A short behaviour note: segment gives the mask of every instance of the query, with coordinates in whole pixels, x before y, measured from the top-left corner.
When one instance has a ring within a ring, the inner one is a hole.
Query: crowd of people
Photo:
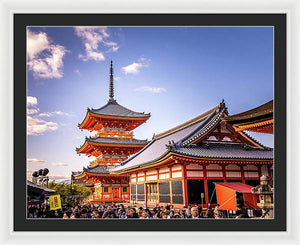
[[[189,205],[186,209],[174,209],[173,205],[160,206],[158,205],[152,209],[148,208],[127,206],[126,207],[122,204],[115,204],[107,205],[103,204],[95,205],[91,204],[79,205],[72,207],[63,207],[62,209],[54,210],[50,210],[49,206],[45,204],[28,205],[28,218],[57,218],[70,219],[87,218],[98,219],[96,218],[109,219],[113,218],[120,219],[127,219],[131,218],[142,219],[188,219],[211,218],[223,218],[223,214],[220,210],[220,206],[216,205],[213,209],[209,206],[204,211],[200,205]],[[247,209],[241,208],[235,212],[235,218],[249,218],[247,214]]]

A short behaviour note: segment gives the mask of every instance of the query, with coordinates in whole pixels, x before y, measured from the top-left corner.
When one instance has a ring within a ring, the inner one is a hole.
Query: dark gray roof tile
[[[86,172],[91,173],[104,174],[108,174],[109,172],[109,168],[108,166],[104,166],[98,165],[99,166],[91,167],[83,168],[83,171]]]
[[[201,121],[196,122],[193,124],[179,130],[173,133],[171,133],[164,137],[160,138],[156,138],[153,140],[145,147],[140,151],[134,155],[130,158],[126,160],[122,163],[122,166],[117,167],[111,171],[118,171],[126,169],[133,168],[146,163],[155,161],[168,152],[168,150],[165,146],[170,142],[168,141],[173,141],[177,143],[182,140],[185,136],[190,134],[191,133],[202,124],[204,120],[199,120]]]
[[[146,140],[140,140],[133,138],[111,138],[99,137],[95,138],[89,137],[91,138],[86,138],[87,141],[90,142],[102,144],[118,144],[135,145],[145,145],[149,142]]]
[[[244,145],[240,144],[229,143],[219,142],[211,142],[209,143],[202,143],[198,145],[182,146],[176,146],[172,149],[172,153],[173,152],[189,156],[203,157],[208,158],[228,158],[255,159],[273,159],[273,149],[269,148],[263,149],[256,148],[249,146],[245,147]]]
[[[109,100],[109,102],[105,105],[102,107],[98,109],[88,109],[89,112],[100,115],[113,116],[126,117],[130,117],[141,118],[150,117],[150,113],[148,114],[137,112],[131,110],[118,104],[115,100]]]

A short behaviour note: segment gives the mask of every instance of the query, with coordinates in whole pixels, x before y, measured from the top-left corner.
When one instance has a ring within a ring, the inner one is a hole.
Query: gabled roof
[[[102,107],[98,109],[89,109],[88,107],[88,112],[90,112],[94,114],[108,116],[124,117],[135,118],[148,118],[150,117],[150,113],[148,114],[143,113],[145,112],[136,112],[129,109],[123,106],[119,105],[116,101],[117,100],[109,100],[107,104]]]
[[[200,141],[216,128],[224,117],[227,116],[227,109],[223,100],[219,105],[213,108],[207,112],[191,120],[165,132],[155,136],[149,144],[130,158],[121,163],[121,165],[111,170],[113,172],[120,172],[125,171],[156,162],[161,159],[169,153],[177,153],[183,155],[207,158],[250,159],[261,159],[259,160],[273,159],[273,153],[272,149],[267,148],[247,136],[246,134],[240,133],[248,142],[253,142],[253,146],[248,146],[244,147],[243,144],[236,143],[218,142],[204,144]],[[198,141],[197,145],[193,145],[195,141]]]
[[[159,159],[163,156],[170,152],[170,148],[167,147],[167,145],[172,144],[176,144],[181,145],[183,140],[189,136],[193,135],[200,130],[206,130],[208,124],[211,123],[211,119],[217,114],[222,114],[226,111],[225,104],[221,104],[217,106],[197,117],[184,123],[154,137],[154,138],[146,147],[130,158],[122,162],[122,166],[119,166],[111,171],[122,171],[128,169],[134,168],[145,164],[153,162]]]
[[[224,113],[228,113],[227,112],[225,105],[220,104],[220,106],[210,114],[196,130],[189,135],[186,136],[182,141],[182,145],[185,146],[197,140],[202,136],[204,135],[214,127],[220,120]]]

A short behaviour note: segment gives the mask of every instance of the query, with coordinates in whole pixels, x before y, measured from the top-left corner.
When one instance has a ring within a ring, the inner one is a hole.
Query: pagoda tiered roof
[[[123,177],[126,179],[126,175],[125,178],[124,176],[121,178],[121,180],[119,175],[112,174],[111,171],[111,170],[115,168],[114,166],[109,166],[97,165],[99,166],[89,167],[83,167],[83,170],[81,171],[76,172],[72,173],[74,178],[77,179],[86,179],[84,180],[88,183],[91,181],[95,180],[100,177],[105,178],[101,180],[103,180],[111,178],[117,178],[121,181]],[[128,180],[124,182],[124,179],[123,179],[123,183],[128,182]]]
[[[84,153],[86,149],[90,147],[91,146],[95,146],[114,147],[120,147],[124,148],[129,147],[136,147],[140,148],[145,146],[149,142],[146,140],[140,140],[133,138],[111,138],[99,137],[95,138],[91,137],[86,137],[84,144],[79,148],[76,148],[77,153]]]
[[[79,179],[83,177],[88,173],[93,174],[98,174],[105,175],[110,173],[109,170],[109,169],[113,167],[109,166],[97,165],[99,166],[89,167],[83,167],[83,170],[81,171],[72,172],[72,174],[75,178]]]
[[[116,117],[135,118],[148,118],[150,117],[150,113],[148,114],[143,113],[145,112],[136,112],[129,109],[117,103],[116,100],[109,100],[107,104],[102,107],[98,109],[88,109],[88,112],[99,115]]]
[[[107,104],[102,107],[98,109],[93,109],[88,108],[85,118],[82,123],[78,125],[80,129],[90,129],[88,130],[98,129],[98,130],[105,126],[109,121],[114,121],[115,123],[119,121],[127,131],[132,130],[140,125],[150,118],[150,113],[147,114],[143,112],[136,112],[129,109],[117,103],[117,101],[113,99],[110,99]],[[96,124],[101,124],[95,128]]]
[[[97,137],[98,138],[88,137],[90,138],[86,138],[86,141],[93,143],[107,145],[116,145],[114,144],[121,145],[131,145],[129,146],[136,145],[145,145],[149,142],[146,140],[141,140],[133,138],[115,138]]]
[[[267,160],[271,162],[273,159],[273,150],[264,146],[250,137],[246,134],[242,132],[233,132],[233,136],[240,140],[236,142],[228,142],[224,141],[218,142],[211,142],[207,141],[207,137],[212,133],[223,123],[223,119],[228,116],[227,109],[223,100],[219,105],[215,107],[203,114],[163,133],[156,135],[150,143],[140,151],[125,161],[121,165],[110,170],[114,173],[120,173],[139,168],[149,167],[158,164],[168,158],[174,156],[191,157],[195,157],[198,159],[209,160],[228,159],[232,160],[237,159],[247,161],[257,160],[258,161],[263,161]]]
[[[84,172],[91,173],[105,174],[109,174],[109,169],[112,167],[107,166],[103,166],[99,165],[94,167],[89,167],[85,168],[84,166],[83,170]]]

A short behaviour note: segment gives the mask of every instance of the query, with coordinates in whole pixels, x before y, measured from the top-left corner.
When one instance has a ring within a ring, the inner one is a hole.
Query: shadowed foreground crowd
[[[88,218],[95,219],[99,218],[108,219],[114,218],[123,219],[133,218],[142,219],[176,219],[174,218],[182,219],[191,218],[189,219],[210,218],[223,218],[222,213],[219,209],[219,204],[214,208],[209,207],[205,210],[198,206],[190,207],[189,205],[187,209],[183,209],[175,210],[172,205],[162,206],[157,206],[152,209],[140,207],[126,207],[122,204],[103,205],[91,205],[89,204],[81,206],[79,205],[71,208],[64,207],[63,209],[55,210],[50,210],[49,207],[44,204],[39,205],[29,205],[28,210],[28,218],[58,218],[69,219]],[[236,213],[236,218],[249,218],[247,214],[247,210],[241,207]]]

